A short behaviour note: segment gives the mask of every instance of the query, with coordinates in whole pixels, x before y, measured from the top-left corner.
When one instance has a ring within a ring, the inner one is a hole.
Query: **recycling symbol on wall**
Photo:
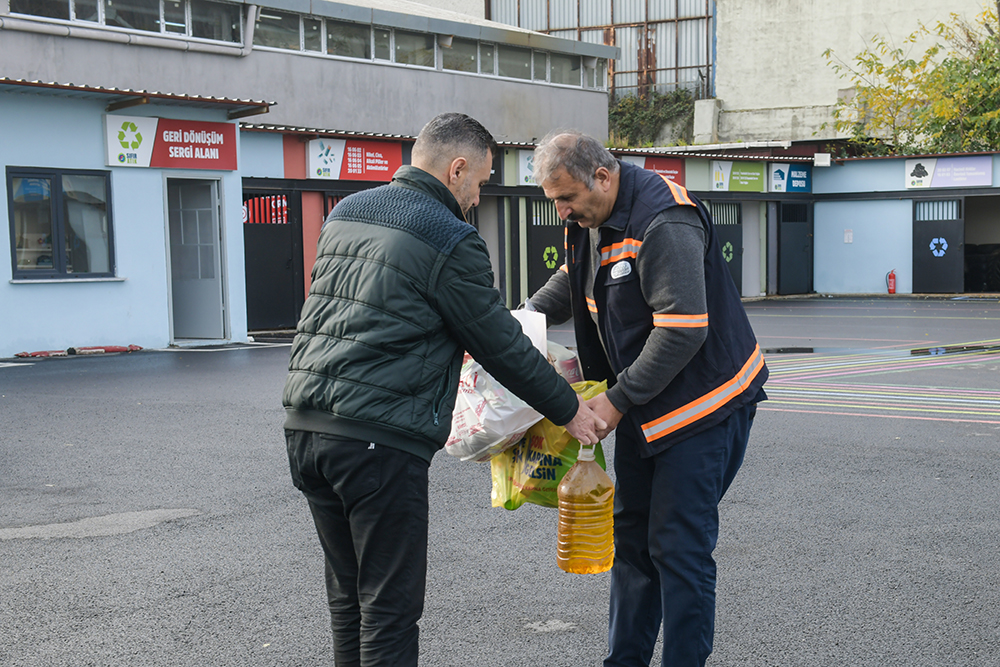
[[[933,238],[930,243],[930,249],[935,257],[940,257],[944,256],[948,246],[946,239],[942,237],[940,238]]]
[[[552,269],[556,268],[558,260],[558,249],[554,246],[550,246],[544,249],[543,260],[547,268]]]
[[[725,260],[728,264],[733,259],[734,253],[734,248],[731,242],[726,242],[722,249],[722,253]]]
[[[118,140],[122,148],[136,150],[141,145],[143,138],[136,125],[128,121],[124,121],[118,134]]]

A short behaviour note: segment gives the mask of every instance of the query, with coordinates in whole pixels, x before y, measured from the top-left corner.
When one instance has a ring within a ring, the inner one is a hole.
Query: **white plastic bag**
[[[508,391],[486,372],[479,363],[466,354],[463,364],[457,399],[452,421],[452,430],[445,447],[447,453],[460,459],[484,462],[518,442],[528,428],[541,420],[542,416],[514,394]]]
[[[466,354],[463,363],[450,436],[445,446],[446,452],[463,460],[486,462],[492,457],[517,443],[528,429],[542,419],[541,415],[494,379],[470,355]],[[513,314],[538,350],[543,354],[547,353],[544,315],[536,312],[514,311]]]

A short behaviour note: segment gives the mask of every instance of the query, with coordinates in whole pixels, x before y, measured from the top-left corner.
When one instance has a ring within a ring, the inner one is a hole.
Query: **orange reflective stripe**
[[[642,429],[648,443],[676,431],[710,414],[747,389],[755,377],[764,367],[764,360],[758,344],[753,353],[734,378],[707,394],[653,421],[643,424]]]
[[[691,315],[671,314],[653,314],[653,325],[659,327],[688,328],[708,327],[708,314]]]
[[[594,313],[598,313],[596,302],[593,298],[586,297],[587,306],[589,311]]]
[[[685,205],[695,206],[694,202],[691,199],[686,188],[675,183],[664,175],[660,174],[661,178],[666,182],[678,204]]]
[[[635,258],[642,245],[642,241],[628,238],[620,242],[605,247],[601,249],[601,265],[603,266],[629,257]]]
[[[561,271],[565,273],[568,273],[568,266],[564,263],[559,267],[559,271]]]

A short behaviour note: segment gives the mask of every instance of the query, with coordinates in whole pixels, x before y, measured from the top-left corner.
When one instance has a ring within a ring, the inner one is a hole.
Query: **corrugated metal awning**
[[[81,84],[35,81],[0,77],[0,90],[30,90],[38,93],[75,98],[109,100],[106,111],[113,111],[154,102],[158,104],[203,108],[226,108],[228,119],[235,119],[247,116],[266,113],[276,102],[156,92],[152,91],[112,88]]]

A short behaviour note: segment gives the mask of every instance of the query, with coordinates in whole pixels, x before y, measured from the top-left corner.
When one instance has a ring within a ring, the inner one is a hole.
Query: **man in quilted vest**
[[[535,150],[534,175],[566,224],[566,263],[528,302],[553,324],[573,318],[579,354],[587,380],[608,380],[609,390],[589,403],[615,433],[614,465],[616,480],[614,525],[615,555],[611,584],[608,667],[648,666],[662,621],[664,667],[701,667],[711,652],[714,632],[716,566],[712,556],[718,536],[718,504],[741,465],[757,403],[766,397],[762,389],[768,372],[716,239],[708,210],[684,188],[652,172],[615,159],[600,142],[577,131],[550,133]]]
[[[320,236],[311,287],[297,327],[284,394],[286,442],[293,482],[307,498],[325,557],[326,584],[334,641],[334,657],[337,667],[413,666],[418,658],[418,621],[423,611],[427,559],[429,463],[449,435],[464,350],[469,352],[494,378],[582,442],[594,444],[605,425],[536,350],[502,302],[495,288],[486,244],[466,219],[466,212],[478,204],[480,189],[489,179],[496,142],[483,126],[465,114],[447,113],[434,118],[422,130],[412,150],[412,165],[399,168],[390,184],[348,196],[331,211]]]

